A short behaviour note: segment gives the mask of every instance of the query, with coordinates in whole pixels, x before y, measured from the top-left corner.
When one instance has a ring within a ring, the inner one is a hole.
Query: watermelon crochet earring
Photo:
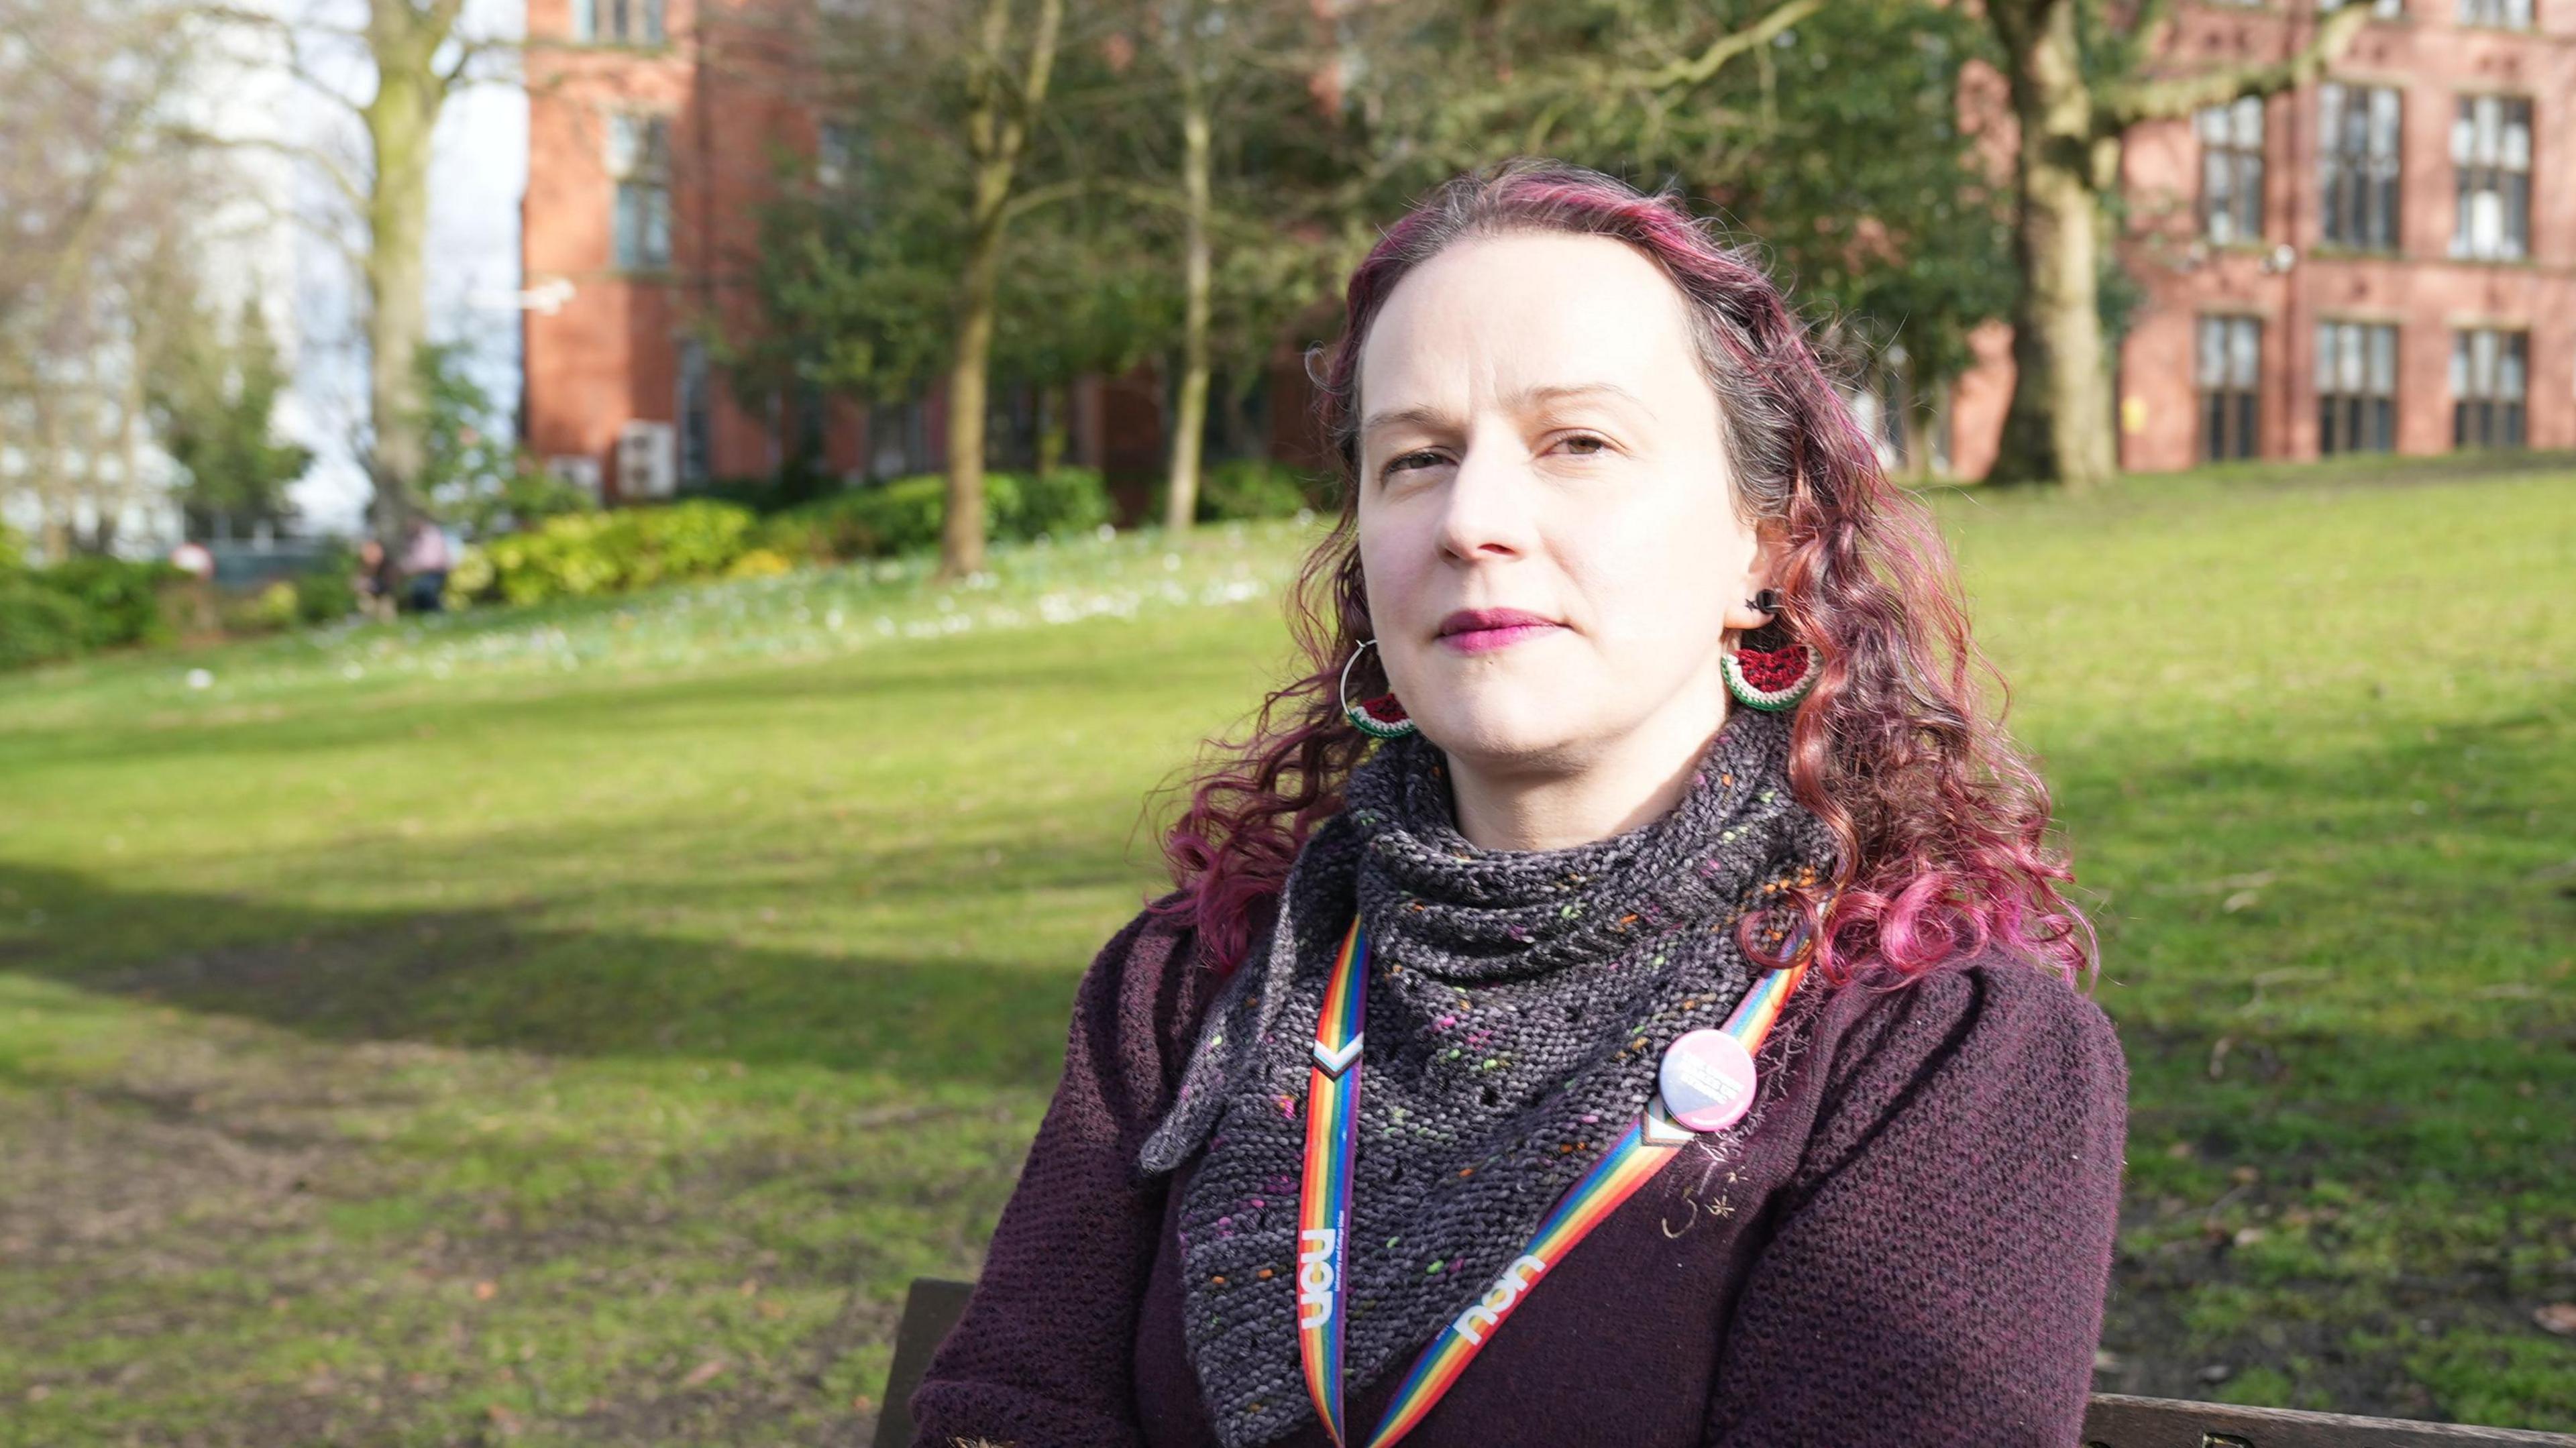
[[[1807,695],[1821,674],[1821,654],[1811,645],[1787,638],[1786,627],[1777,616],[1781,598],[1776,590],[1765,588],[1747,602],[1749,607],[1774,614],[1773,620],[1755,630],[1748,631],[1735,651],[1721,654],[1720,671],[1730,694],[1744,706],[1769,712],[1789,710]],[[1752,647],[1755,635],[1772,635],[1761,648]]]
[[[1356,648],[1342,671],[1339,695],[1343,713],[1353,726],[1374,738],[1392,739],[1416,732],[1416,726],[1391,692],[1356,704],[1350,701],[1348,688],[1350,671],[1362,653],[1376,642],[1373,638],[1364,641]]]

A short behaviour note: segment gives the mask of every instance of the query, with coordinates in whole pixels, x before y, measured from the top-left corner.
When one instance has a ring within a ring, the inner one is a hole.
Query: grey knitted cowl
[[[1737,708],[1711,741],[1681,801],[1658,821],[1612,838],[1555,851],[1483,850],[1457,831],[1442,752],[1419,734],[1384,742],[1349,777],[1343,809],[1316,828],[1293,862],[1274,923],[1211,1003],[1171,1111],[1139,1152],[1145,1173],[1168,1171],[1206,1145],[1178,1206],[1185,1342],[1218,1438],[1228,1448],[1266,1444],[1313,1418],[1296,1342],[1296,1235],[1310,1055],[1326,975],[1356,903],[1371,936],[1346,1268],[1346,1402],[1485,1292],[1560,1196],[1650,1100],[1663,1047],[1686,1030],[1721,1025],[1752,979],[1733,934],[1736,919],[1793,881],[1830,879],[1835,849],[1827,827],[1794,801],[1785,774],[1789,717]],[[1793,922],[1784,910],[1766,922],[1770,950]]]

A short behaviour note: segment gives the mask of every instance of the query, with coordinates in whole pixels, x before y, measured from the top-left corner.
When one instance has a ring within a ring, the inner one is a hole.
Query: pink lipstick
[[[1526,611],[1504,608],[1456,611],[1444,618],[1439,627],[1439,642],[1462,653],[1480,653],[1503,648],[1563,627],[1558,622]]]

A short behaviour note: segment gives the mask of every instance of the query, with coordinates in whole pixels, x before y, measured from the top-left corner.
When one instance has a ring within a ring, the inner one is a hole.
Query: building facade
[[[2137,293],[2115,354],[2118,456],[2123,469],[2157,472],[2239,457],[2302,459],[2360,451],[2424,454],[2471,446],[2576,446],[2576,0],[2365,0],[2373,19],[2319,81],[2133,129],[2124,151],[2121,259]],[[792,0],[529,0],[530,169],[522,233],[527,286],[557,304],[525,317],[526,441],[556,469],[593,481],[607,499],[656,496],[695,480],[771,475],[800,448],[843,478],[882,477],[941,466],[946,422],[937,389],[916,403],[868,408],[818,396],[741,399],[715,375],[695,330],[701,318],[748,321],[748,262],[780,149],[829,161],[833,136],[796,97],[802,8]],[[1069,397],[1069,457],[1135,480],[1162,468],[1165,382],[1149,367],[1122,379],[1084,378]],[[2008,329],[1995,325],[1977,338],[1979,363],[1942,392],[1933,424],[1914,433],[1933,471],[1974,478],[1991,466],[2012,384]],[[2319,24],[2318,0],[2182,0],[2169,54],[2217,66],[2292,56]],[[1319,461],[1299,359],[1283,348],[1240,410],[1214,421],[1232,452],[1248,446],[1309,465]],[[1036,399],[997,385],[991,448],[997,466],[1023,461],[1035,429]],[[1890,462],[1905,441],[1889,399],[1873,399]],[[2000,110],[2000,93],[1970,97],[1970,109]]]
[[[2211,107],[2190,118],[2138,126],[2127,136],[2122,177],[2128,215],[2122,260],[2141,293],[2117,354],[2119,460],[2127,470],[2160,471],[2242,457],[2301,460],[2358,452],[2429,454],[2469,447],[2576,448],[2576,0],[2375,0],[2371,21],[2319,80],[2270,97]],[[2310,0],[2280,4],[2186,3],[2176,19],[2173,54],[2227,64],[2285,59],[2306,42],[2322,17]],[[1960,421],[1982,429],[1959,450],[1990,458],[2001,411]],[[2000,376],[1975,379],[1989,399],[2008,393],[2009,361]]]

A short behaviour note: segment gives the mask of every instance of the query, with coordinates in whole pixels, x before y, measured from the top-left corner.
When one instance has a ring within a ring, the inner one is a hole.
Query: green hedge
[[[132,561],[111,557],[76,557],[42,569],[0,568],[0,668],[19,668],[115,647],[166,642],[175,632],[162,596],[169,587],[188,578],[184,571],[162,561]]]
[[[720,575],[756,547],[756,517],[747,507],[694,499],[669,505],[556,516],[530,531],[505,536],[468,551],[450,577],[450,596],[466,601],[498,600],[516,604],[625,592],[663,582]]]
[[[310,569],[292,578],[296,619],[305,624],[329,624],[345,618],[358,610],[358,597],[352,578],[360,565],[356,553],[343,542],[331,545]]]
[[[84,639],[90,631],[88,614],[74,599],[31,581],[27,574],[0,575],[0,669],[16,669],[76,656],[84,651]]]
[[[760,530],[766,546],[784,555],[822,562],[933,551],[938,547],[946,493],[945,475],[925,474],[855,489],[773,515]],[[1110,500],[1100,472],[1091,468],[1067,467],[1037,475],[998,471],[985,474],[986,532],[990,539],[1025,541],[1042,535],[1064,540],[1093,531],[1110,519]]]
[[[1275,459],[1251,458],[1221,461],[1204,470],[1192,515],[1199,522],[1266,519],[1294,516],[1300,509],[1318,506],[1324,483]]]

